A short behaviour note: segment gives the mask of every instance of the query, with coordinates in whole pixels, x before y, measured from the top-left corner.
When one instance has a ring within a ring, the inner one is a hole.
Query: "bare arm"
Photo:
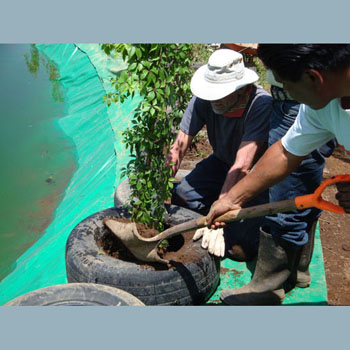
[[[235,161],[233,165],[228,172],[223,186],[220,194],[219,199],[226,195],[233,186],[240,180],[249,173],[254,163],[264,151],[266,146],[266,142],[248,141],[243,141],[240,145],[238,152],[237,152]]]
[[[172,176],[176,176],[175,175],[179,168],[182,160],[184,156],[194,137],[186,134],[183,131],[179,130],[178,134],[174,142],[170,147],[170,151],[166,157],[166,165],[170,167],[170,163],[174,163],[175,164],[171,165],[172,171]]]
[[[282,180],[298,167],[298,166],[305,157],[296,156],[290,153],[283,148],[281,141],[278,141],[270,147],[260,159],[249,174],[236,184],[223,198],[218,200],[213,203],[207,216],[207,224],[213,228],[223,226],[225,223],[216,223],[216,225],[212,225],[214,219],[230,210],[239,208],[246,202],[268,188]]]

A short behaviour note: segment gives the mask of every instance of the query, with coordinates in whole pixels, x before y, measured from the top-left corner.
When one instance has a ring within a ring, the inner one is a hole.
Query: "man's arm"
[[[296,156],[285,150],[280,141],[278,141],[270,147],[260,159],[249,174],[247,175],[240,181],[223,197],[213,203],[207,216],[207,225],[213,228],[224,226],[224,223],[217,223],[213,224],[214,219],[230,210],[237,209],[241,207],[244,203],[253,198],[263,191],[282,180],[298,167],[298,166],[305,157]]]
[[[266,142],[256,141],[242,141],[239,148],[237,152],[235,161],[233,165],[228,172],[223,186],[220,194],[219,199],[223,198],[237,182],[247,175],[253,166],[254,162],[259,158],[266,148]]]
[[[178,134],[174,142],[170,147],[170,151],[166,157],[166,166],[170,166],[170,162],[175,164],[171,165],[172,171],[172,176],[176,176],[175,175],[179,168],[182,160],[184,156],[194,137],[184,133],[182,130],[179,130]]]

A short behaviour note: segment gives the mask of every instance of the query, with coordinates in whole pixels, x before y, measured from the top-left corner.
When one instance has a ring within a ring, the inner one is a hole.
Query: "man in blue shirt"
[[[167,157],[167,161],[175,176],[187,149],[196,135],[205,125],[213,152],[210,156],[198,163],[194,170],[175,186],[171,203],[185,207],[205,215],[214,201],[225,196],[229,189],[249,172],[257,160],[265,150],[267,146],[269,126],[269,117],[271,109],[272,98],[265,90],[253,84],[258,80],[257,74],[252,70],[245,67],[242,54],[230,49],[221,49],[214,52],[209,59],[208,64],[202,66],[195,73],[191,81],[191,89],[194,95],[181,121],[180,129]],[[255,257],[258,248],[259,228],[262,218],[231,223],[224,231],[220,230],[213,232],[203,229],[196,233],[195,238],[199,238],[204,235],[202,246],[208,244],[210,252],[219,256],[227,256],[238,261],[246,261],[251,260]],[[248,206],[266,203],[268,199],[268,193],[264,192],[246,205]],[[225,252],[220,248],[225,240]],[[211,237],[216,236],[208,242],[209,232]]]

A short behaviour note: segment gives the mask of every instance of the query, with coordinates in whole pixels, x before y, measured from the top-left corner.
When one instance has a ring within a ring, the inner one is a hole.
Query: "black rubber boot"
[[[249,226],[248,224],[243,231],[236,227],[231,225],[224,229],[225,251],[225,258],[229,258],[232,260],[242,262],[246,262],[254,260],[257,256],[259,244],[259,229],[260,223],[256,224],[253,222],[249,222]]]
[[[259,232],[256,227],[255,229],[249,230],[242,232],[238,230],[230,230],[224,229],[225,251],[225,257],[235,261],[243,262],[248,261],[252,261],[256,256],[258,251],[259,239]]]
[[[248,262],[253,260],[256,256],[256,252],[252,251],[251,249],[247,248],[243,245],[238,244],[234,244],[231,248],[226,251],[225,255],[225,259],[226,257],[232,260],[240,262]]]
[[[255,271],[251,282],[241,288],[230,290],[223,290],[220,298],[225,304],[232,305],[277,305],[281,304],[285,296],[285,292],[283,285],[293,273],[296,274],[296,266],[300,253],[301,248],[291,243],[281,239],[275,238],[261,229],[257,262]]]
[[[317,219],[311,223],[308,233],[309,238],[307,243],[301,248],[299,263],[297,268],[296,281],[295,286],[302,288],[306,288],[310,286],[311,282],[311,276],[309,271],[309,267],[311,260],[313,252],[314,246],[315,233],[317,225]]]

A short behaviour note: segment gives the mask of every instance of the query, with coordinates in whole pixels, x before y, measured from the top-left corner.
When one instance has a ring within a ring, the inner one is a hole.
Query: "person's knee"
[[[206,215],[209,209],[203,202],[198,194],[193,189],[189,187],[185,179],[184,179],[174,187],[172,192],[171,203],[174,205],[180,206],[197,212],[203,215]]]
[[[182,184],[182,180],[181,182],[176,184],[172,190],[172,192],[171,203],[175,205],[184,206],[186,203],[187,202],[185,192],[184,186]]]
[[[295,244],[300,246],[306,244],[308,240],[307,223],[303,222],[299,222],[299,227],[297,226],[292,227],[287,225],[282,226],[276,222],[270,221],[268,225],[267,225],[269,233],[275,238],[284,240]]]
[[[189,201],[191,196],[190,195],[191,191],[189,190],[188,185],[185,181],[184,178],[182,181],[175,185],[172,191],[172,199],[174,199],[185,203]]]

